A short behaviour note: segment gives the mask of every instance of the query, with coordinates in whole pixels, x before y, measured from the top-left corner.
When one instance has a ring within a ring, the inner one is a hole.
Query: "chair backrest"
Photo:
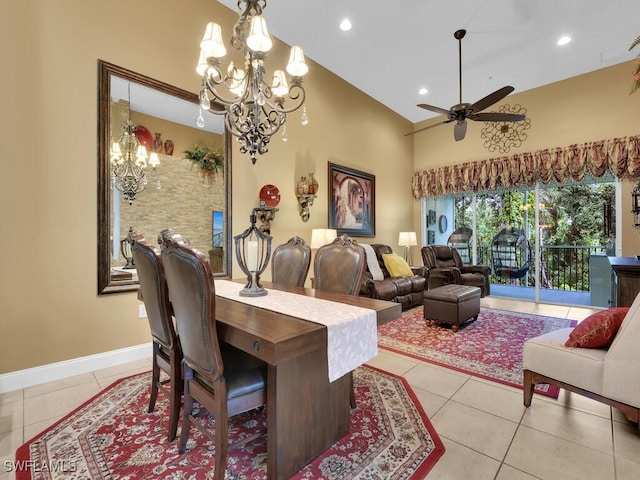
[[[470,246],[470,242],[473,235],[473,231],[471,228],[463,226],[455,230],[449,237],[447,241],[447,245],[457,250],[460,255],[461,259],[464,264],[471,264]]]
[[[530,245],[522,230],[514,227],[506,227],[493,237],[491,249],[494,269],[497,276],[509,278],[521,278],[525,276],[531,265],[532,254]]]
[[[286,243],[278,246],[273,252],[271,261],[272,273],[272,283],[297,286],[303,286],[305,282],[310,266],[311,258],[311,249],[301,237],[294,236]]]
[[[460,256],[456,249],[452,247],[444,245],[435,245],[431,246],[426,246],[421,248],[421,252],[424,266],[431,268],[448,268],[455,267],[459,268],[463,266]]]
[[[640,294],[638,294],[633,302],[605,356],[604,367],[604,383],[603,388],[606,395],[633,406],[640,406],[640,375],[637,368],[640,363],[640,325]]]
[[[316,253],[314,265],[315,288],[322,290],[330,291],[352,295],[358,295],[366,266],[366,254],[363,247],[346,235],[341,235],[330,244],[320,247]]]
[[[137,271],[139,282],[152,336],[154,340],[170,351],[177,346],[177,339],[172,317],[168,290],[163,263],[160,254],[160,250],[147,244],[143,235],[130,230],[128,237],[132,255]]]
[[[222,360],[219,347],[215,319],[215,290],[213,276],[208,262],[203,253],[189,246],[180,236],[164,231],[162,235],[163,247],[160,255],[163,261],[177,329],[185,361],[189,367],[210,381],[215,381],[222,373]]]

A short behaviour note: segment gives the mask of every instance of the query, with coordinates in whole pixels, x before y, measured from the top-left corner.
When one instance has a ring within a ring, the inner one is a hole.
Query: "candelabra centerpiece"
[[[236,259],[241,269],[247,276],[247,283],[241,291],[239,295],[253,297],[267,295],[267,291],[260,282],[260,276],[266,268],[270,258],[272,237],[256,227],[256,214],[253,210],[250,216],[251,226],[245,230],[241,235],[234,236]]]

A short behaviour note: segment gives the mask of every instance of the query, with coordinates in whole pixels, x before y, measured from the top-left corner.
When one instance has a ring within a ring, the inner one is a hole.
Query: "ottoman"
[[[450,284],[424,291],[424,319],[433,326],[437,326],[441,323],[451,324],[452,331],[456,332],[461,324],[472,318],[476,320],[480,310],[480,304],[481,288],[455,284]]]

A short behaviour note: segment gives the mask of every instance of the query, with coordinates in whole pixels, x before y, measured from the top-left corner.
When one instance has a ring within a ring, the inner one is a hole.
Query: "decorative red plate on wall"
[[[143,126],[139,125],[134,128],[134,133],[139,143],[145,147],[149,153],[152,151],[153,138],[149,130]]]
[[[264,185],[261,189],[259,194],[260,200],[264,201],[267,207],[275,207],[279,204],[280,200],[280,194],[279,190],[276,186],[272,185]]]

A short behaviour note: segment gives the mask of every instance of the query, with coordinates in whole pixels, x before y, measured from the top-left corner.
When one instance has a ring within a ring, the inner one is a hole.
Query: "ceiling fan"
[[[417,104],[418,107],[440,114],[447,116],[447,120],[416,130],[405,135],[405,136],[412,135],[442,124],[450,123],[455,121],[454,132],[454,137],[457,142],[465,138],[467,127],[467,119],[475,121],[494,122],[517,122],[525,119],[525,115],[508,113],[488,112],[483,113],[482,111],[499,101],[514,91],[514,87],[510,86],[503,87],[472,104],[462,102],[462,40],[466,34],[466,30],[461,29],[454,32],[454,38],[458,40],[459,46],[459,103],[448,109],[438,107],[426,104]]]

